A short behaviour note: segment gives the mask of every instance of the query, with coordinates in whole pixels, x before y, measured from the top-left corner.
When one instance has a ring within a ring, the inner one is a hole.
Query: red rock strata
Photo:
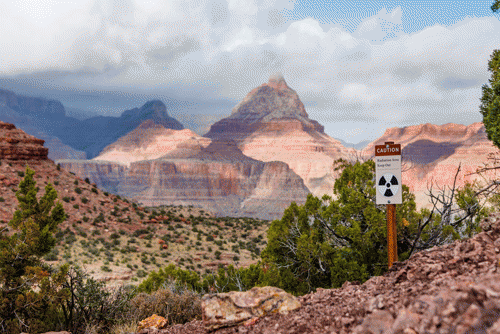
[[[43,147],[44,141],[27,134],[23,131],[16,128],[14,124],[6,123],[0,121],[0,159],[19,160],[47,160],[48,148]]]

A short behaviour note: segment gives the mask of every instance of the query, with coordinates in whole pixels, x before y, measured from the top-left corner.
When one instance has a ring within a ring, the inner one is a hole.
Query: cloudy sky
[[[59,99],[65,106],[115,116],[128,109],[140,106],[148,100],[161,99],[168,105],[170,114],[199,132],[206,130],[204,126],[230,114],[231,110],[250,90],[267,81],[271,74],[281,72],[289,85],[298,93],[310,117],[320,122],[330,136],[354,143],[379,137],[387,127],[400,127],[424,123],[444,124],[452,122],[466,125],[483,120],[478,110],[481,87],[488,79],[487,64],[493,49],[500,48],[500,16],[489,10],[493,0],[462,1],[456,0],[380,1],[192,0],[0,0],[0,88],[10,89],[19,94]]]

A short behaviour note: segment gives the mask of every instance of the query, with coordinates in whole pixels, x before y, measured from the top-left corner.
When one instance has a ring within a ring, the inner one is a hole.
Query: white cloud
[[[448,122],[461,113],[465,120],[475,121],[479,118],[478,108],[481,85],[488,80],[487,63],[492,50],[500,45],[500,23],[494,18],[467,19],[453,26],[431,26],[409,35],[401,31],[401,7],[388,12],[384,9],[363,21],[353,34],[336,25],[325,26],[311,17],[288,23],[280,13],[290,3],[286,0],[272,1],[125,0],[23,1],[0,2],[0,77],[29,76],[42,87],[47,82],[70,86],[81,90],[131,87],[142,94],[160,94],[189,98],[194,92],[208,101],[220,99],[239,101],[252,89],[266,81],[270,74],[279,71],[283,73],[289,85],[297,91],[305,104],[315,106],[308,109],[310,116],[327,126],[341,122],[388,122],[386,115],[391,115],[393,122],[418,122],[424,118],[431,122]]]

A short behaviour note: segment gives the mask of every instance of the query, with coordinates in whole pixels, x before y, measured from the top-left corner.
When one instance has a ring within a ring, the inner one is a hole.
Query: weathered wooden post
[[[375,152],[376,180],[376,204],[386,204],[387,226],[388,262],[389,269],[398,258],[397,253],[396,207],[396,204],[402,204],[402,190],[401,167],[401,145],[386,141],[384,145],[375,145]]]

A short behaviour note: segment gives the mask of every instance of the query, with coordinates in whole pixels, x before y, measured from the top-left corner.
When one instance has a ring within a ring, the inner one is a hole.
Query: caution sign
[[[375,152],[376,178],[376,204],[401,204],[402,202],[401,162],[401,145],[399,144],[387,143],[383,145],[375,145]]]

